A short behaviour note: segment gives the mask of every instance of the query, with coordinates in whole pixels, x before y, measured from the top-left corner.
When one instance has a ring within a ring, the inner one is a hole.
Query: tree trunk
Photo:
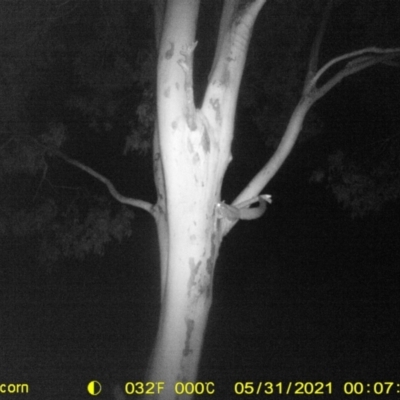
[[[174,387],[179,382],[195,382],[200,358],[203,340],[212,299],[212,285],[214,268],[222,238],[224,221],[217,212],[223,178],[231,157],[230,150],[233,132],[237,95],[253,23],[258,12],[265,0],[250,2],[239,10],[239,1],[228,0],[225,4],[221,21],[217,51],[202,108],[196,109],[194,105],[192,74],[193,53],[196,45],[194,40],[199,4],[199,0],[169,0],[165,14],[159,51],[157,92],[158,126],[154,152],[155,172],[158,193],[157,214],[158,229],[162,258],[161,312],[159,328],[148,371],[147,382],[165,382],[157,398],[170,400],[177,396],[176,390],[182,391],[182,387]],[[178,398],[192,398],[191,393]]]
[[[207,205],[203,203],[198,205],[199,209],[205,210],[206,217],[198,216],[200,213],[187,207],[169,219],[169,232],[173,238],[170,242],[168,272],[162,305],[159,329],[149,371],[148,381],[155,382],[166,382],[166,387],[163,394],[160,398],[174,399],[174,384],[180,382],[195,381],[201,352],[202,344],[212,297],[212,280],[217,250],[219,246],[219,242],[213,226],[215,219],[207,209]]]

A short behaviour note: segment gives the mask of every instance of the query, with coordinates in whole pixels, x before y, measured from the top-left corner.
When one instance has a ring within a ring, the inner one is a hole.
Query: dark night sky
[[[398,293],[400,281],[399,261],[400,235],[398,203],[388,204],[380,213],[355,221],[322,186],[308,185],[311,172],[322,164],[331,150],[340,146],[358,150],[365,139],[386,130],[399,134],[400,83],[398,70],[378,67],[345,81],[314,107],[323,122],[323,130],[317,140],[300,143],[266,191],[273,195],[274,201],[262,219],[238,224],[223,243],[216,271],[214,297],[199,380],[216,382],[220,398],[231,399],[234,381],[314,381],[333,382],[336,393],[341,393],[343,381],[399,381],[400,347],[398,337],[400,306]],[[132,237],[122,243],[109,245],[104,257],[92,256],[81,262],[69,261],[49,274],[37,267],[27,244],[11,240],[3,247],[1,276],[0,353],[0,381],[27,382],[31,385],[31,399],[86,399],[85,386],[90,379],[97,379],[106,385],[104,399],[113,383],[141,380],[156,330],[158,306],[158,255],[154,222],[138,210]],[[125,159],[121,162],[111,156],[110,165],[94,154],[84,160],[97,168],[112,171],[117,186],[124,195],[153,195],[152,184],[138,184],[150,162]],[[238,155],[243,148],[245,155],[233,161],[245,173],[225,189],[227,198],[261,166],[266,154],[261,137],[239,135],[234,145]],[[103,186],[60,162],[56,168],[97,193],[107,194]],[[338,22],[341,34],[348,19],[335,14],[325,47],[334,54],[352,43],[338,44],[334,26]],[[237,128],[250,129],[244,116],[238,115]],[[103,158],[111,146],[102,144]],[[119,171],[129,172],[121,178]]]

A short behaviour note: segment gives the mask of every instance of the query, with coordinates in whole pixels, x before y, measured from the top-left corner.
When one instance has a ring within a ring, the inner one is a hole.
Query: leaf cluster
[[[81,260],[89,254],[103,255],[107,244],[114,240],[120,242],[132,234],[131,226],[134,216],[133,211],[124,206],[113,211],[110,203],[103,198],[90,196],[86,197],[76,197],[67,208],[60,202],[56,203],[55,199],[51,198],[36,201],[35,204],[25,207],[13,207],[12,204],[5,205],[3,201],[0,217],[0,236],[10,236],[37,243],[38,248],[36,254],[41,265],[50,268],[67,257]]]
[[[136,18],[148,14],[149,5],[145,3],[125,1],[118,2],[102,1],[97,2],[59,1],[34,2],[22,0],[5,3],[0,16],[0,53],[2,57],[0,88],[0,182],[2,186],[0,202],[0,236],[35,242],[40,263],[48,266],[61,261],[63,257],[83,258],[89,254],[103,254],[106,245],[113,240],[119,241],[130,236],[134,213],[129,209],[90,194],[85,190],[69,187],[67,164],[55,158],[53,150],[77,151],[76,143],[81,143],[82,136],[90,136],[90,142],[96,142],[96,135],[112,134],[118,144],[137,131],[135,146],[125,146],[125,155],[131,150],[148,150],[154,122],[154,107],[150,82],[154,82],[155,70],[154,55],[148,48],[151,43],[152,27],[145,18]]]
[[[400,196],[400,176],[399,161],[398,157],[381,161],[380,163],[363,168],[361,165],[346,159],[343,151],[339,151],[329,157],[328,181],[328,185],[339,202],[345,208],[350,209],[352,217],[362,217],[371,212],[377,212],[388,202],[397,200]]]

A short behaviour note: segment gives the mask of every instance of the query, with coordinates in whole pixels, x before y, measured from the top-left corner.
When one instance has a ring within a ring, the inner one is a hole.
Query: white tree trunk
[[[245,7],[238,10],[238,0],[228,0],[225,5],[221,22],[217,52],[204,101],[200,110],[194,107],[192,76],[192,64],[195,45],[195,33],[199,4],[199,0],[170,0],[167,5],[159,51],[157,92],[158,126],[154,156],[156,180],[158,188],[158,230],[163,259],[162,268],[161,317],[156,341],[149,367],[147,381],[165,383],[157,398],[169,400],[175,398],[175,383],[180,382],[195,382],[200,358],[203,340],[212,298],[212,285],[214,268],[222,238],[221,232],[224,221],[217,216],[216,206],[220,201],[220,193],[224,175],[231,158],[230,150],[233,132],[237,96],[253,22],[265,0],[252,1]],[[188,394],[179,398],[191,398]]]

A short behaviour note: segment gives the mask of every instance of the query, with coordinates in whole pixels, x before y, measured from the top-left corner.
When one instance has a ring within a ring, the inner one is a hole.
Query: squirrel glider
[[[262,216],[266,210],[267,203],[272,203],[272,199],[270,195],[265,194],[256,196],[248,200],[238,204],[236,206],[228,205],[224,202],[218,203],[216,207],[217,217],[220,218],[226,218],[231,221],[242,220],[251,220],[256,219]],[[257,202],[260,204],[256,207],[249,208],[252,204],[256,203]]]

